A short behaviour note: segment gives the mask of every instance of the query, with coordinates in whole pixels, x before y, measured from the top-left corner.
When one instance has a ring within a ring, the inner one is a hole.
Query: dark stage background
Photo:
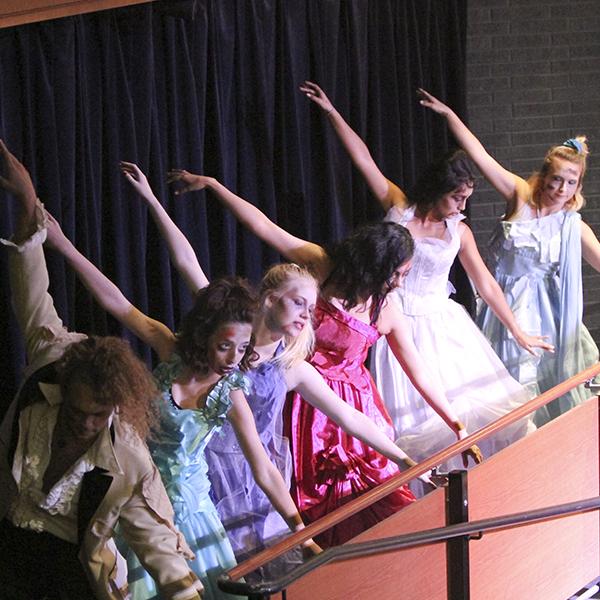
[[[317,109],[297,90],[305,78],[318,82],[355,129],[364,137],[386,176],[408,189],[429,159],[447,149],[449,142],[443,121],[419,106],[414,90],[420,86],[445,99],[465,118],[466,0],[198,0],[194,20],[187,9],[194,3],[173,0],[0,30],[0,136],[29,169],[41,198],[79,248],[111,277],[138,307],[174,328],[191,301],[144,207],[120,175],[118,160],[136,161],[147,174],[156,193],[191,240],[207,273],[212,277],[235,272],[255,280],[279,257],[245,232],[207,194],[197,193],[175,199],[164,184],[167,168],[177,167],[214,176],[256,205],[292,233],[323,244],[338,239],[356,225],[383,216]],[[121,328],[97,307],[61,260],[48,252],[52,290],[59,311],[68,327],[95,334],[122,334]],[[24,359],[21,342],[10,312],[6,249],[0,251],[1,410],[5,407],[16,386]],[[10,235],[14,221],[14,199],[0,195],[0,236]],[[149,359],[148,349],[137,347]]]

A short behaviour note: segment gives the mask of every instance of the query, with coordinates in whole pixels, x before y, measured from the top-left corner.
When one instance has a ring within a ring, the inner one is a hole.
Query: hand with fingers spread
[[[555,353],[555,346],[546,341],[548,336],[529,335],[522,332],[514,335],[515,340],[521,347],[534,356],[540,355],[534,351],[538,348],[551,353]]]
[[[171,184],[176,183],[181,185],[174,191],[175,195],[179,195],[193,191],[198,191],[209,187],[214,178],[194,174],[182,169],[171,169],[167,175],[167,183]]]
[[[447,116],[449,114],[453,112],[450,108],[431,94],[422,88],[417,88],[417,94],[420,99],[420,104],[425,107],[426,107],[443,116]]]
[[[306,81],[301,85],[299,87],[300,91],[304,93],[307,98],[319,106],[323,110],[325,114],[330,114],[335,108],[325,93],[315,82]]]

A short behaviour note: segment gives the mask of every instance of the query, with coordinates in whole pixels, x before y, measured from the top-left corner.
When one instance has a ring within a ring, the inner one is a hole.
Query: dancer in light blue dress
[[[204,587],[203,598],[235,598],[217,589],[216,577],[236,565],[236,560],[227,536],[209,494],[210,486],[204,453],[207,445],[216,432],[226,423],[226,416],[232,405],[231,392],[238,389],[248,390],[248,382],[242,372],[235,370],[220,379],[210,391],[203,406],[198,408],[181,408],[172,397],[172,385],[181,375],[184,366],[180,357],[175,353],[171,359],[158,365],[154,372],[162,397],[160,405],[160,434],[149,444],[153,459],[158,468],[175,512],[175,524],[185,537],[195,555],[195,559],[189,562],[190,567],[195,573],[204,575],[201,579]],[[158,592],[155,582],[143,568],[136,555],[129,550],[127,557],[130,589],[132,593],[132,600],[158,598]],[[240,450],[242,460],[246,460]]]
[[[492,241],[489,264],[511,307],[528,333],[545,336],[556,348],[555,355],[527,356],[499,326],[496,320],[486,307],[482,306],[477,319],[492,345],[513,375],[534,393],[541,393],[599,361],[598,349],[582,321],[583,303],[581,265],[582,256],[595,270],[600,271],[600,243],[590,227],[583,222],[578,212],[584,205],[582,186],[587,164],[588,149],[585,137],[579,135],[549,149],[539,170],[526,180],[502,167],[485,149],[481,143],[450,108],[425,91],[420,89],[422,104],[444,117],[453,135],[490,183],[506,201],[506,210],[502,221],[497,228]],[[581,385],[536,413],[536,422],[541,425],[591,396]]]

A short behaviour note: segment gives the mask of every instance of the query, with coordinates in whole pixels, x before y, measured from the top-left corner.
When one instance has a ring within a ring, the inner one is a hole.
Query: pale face
[[[208,345],[208,366],[211,371],[221,376],[225,375],[237,367],[243,358],[249,344],[252,332],[252,325],[249,323],[241,323],[234,322],[222,324],[211,336]]]
[[[298,278],[289,283],[282,294],[271,294],[267,301],[267,323],[269,328],[290,337],[297,337],[310,322],[317,298],[317,289],[315,284],[311,279]]]
[[[410,271],[412,265],[412,261],[410,260],[395,269],[392,275],[388,280],[385,285],[384,293],[387,293],[397,288],[402,286],[405,279]]]
[[[581,170],[581,166],[561,158],[556,157],[552,158],[549,170],[542,181],[540,200],[543,206],[561,208],[570,200],[571,200],[580,187]]]
[[[65,396],[60,418],[61,418],[72,439],[79,441],[90,441],[98,435],[107,425],[115,407],[97,403],[92,388],[85,384],[74,382],[69,388]]]
[[[432,216],[437,219],[441,220],[458,215],[465,209],[467,200],[473,193],[473,186],[465,183],[441,197],[432,209]]]

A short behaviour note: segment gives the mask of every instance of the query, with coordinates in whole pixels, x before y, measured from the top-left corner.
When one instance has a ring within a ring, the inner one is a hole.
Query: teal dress
[[[230,392],[236,389],[246,390],[248,384],[243,374],[236,371],[221,379],[209,393],[204,407],[196,409],[181,409],[174,403],[170,388],[182,371],[181,359],[175,354],[172,359],[159,365],[154,372],[162,397],[160,409],[160,429],[154,440],[149,442],[152,457],[158,468],[175,513],[175,524],[184,536],[195,555],[195,559],[187,563],[200,579],[205,588],[203,600],[237,598],[219,590],[216,579],[222,572],[234,566],[236,562],[230,543],[209,494],[210,486],[204,454],[206,446],[214,433],[220,429],[232,404]],[[129,551],[127,555],[130,593],[133,600],[146,600],[159,598],[154,581],[144,569],[133,552]]]
[[[496,231],[490,246],[490,269],[500,285],[520,327],[528,334],[546,336],[556,349],[554,354],[546,352],[536,358],[519,347],[488,306],[483,305],[478,315],[478,324],[511,374],[536,395],[549,389],[598,361],[598,349],[582,320],[583,304],[581,254],[581,217],[578,212],[564,210],[542,217],[526,204],[512,221],[502,221]],[[592,395],[582,385],[537,411],[536,422],[540,425],[581,403]]]

